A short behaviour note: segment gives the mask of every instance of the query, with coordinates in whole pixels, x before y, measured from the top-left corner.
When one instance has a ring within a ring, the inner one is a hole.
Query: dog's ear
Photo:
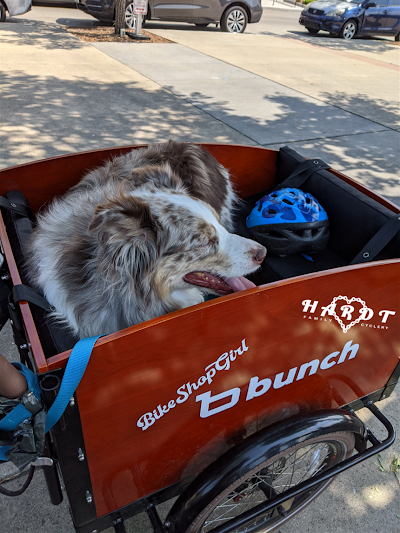
[[[169,163],[165,163],[158,165],[149,165],[133,169],[131,173],[131,178],[126,180],[127,185],[131,179],[137,187],[138,186],[145,185],[151,183],[158,188],[166,187],[167,188],[183,192],[187,192],[183,185],[182,180],[173,172]],[[124,184],[120,185],[123,189]]]
[[[96,207],[95,213],[88,229],[91,234],[97,237],[102,244],[110,248],[109,258],[112,257],[113,267],[117,269],[126,268],[131,272],[144,272],[157,257],[157,226],[151,214],[149,205],[137,198],[130,196],[120,195]]]
[[[102,242],[116,243],[122,241],[126,242],[134,240],[145,241],[151,241],[156,239],[156,231],[155,224],[151,215],[149,205],[137,198],[130,196],[121,195],[103,204],[97,205],[93,218],[89,226],[89,232],[92,234],[98,234],[99,238]]]

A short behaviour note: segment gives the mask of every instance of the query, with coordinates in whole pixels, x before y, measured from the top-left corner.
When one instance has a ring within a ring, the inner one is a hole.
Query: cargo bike
[[[278,151],[255,147],[206,144],[202,145],[229,170],[241,200],[236,216],[236,232],[248,237],[244,221],[258,198],[280,183],[298,187],[314,195],[325,208],[331,224],[328,248],[312,257],[268,255],[254,279],[256,287],[174,312],[98,339],[82,379],[60,420],[47,435],[42,461],[52,503],[62,501],[59,477],[63,479],[76,532],[96,533],[113,526],[117,532],[125,531],[124,520],[146,510],[155,533],[264,532],[274,531],[319,495],[337,474],[392,445],[395,429],[374,403],[391,395],[400,375],[399,326],[400,208],[317,159],[308,160],[286,146]],[[24,246],[35,221],[23,211],[29,208],[35,213],[55,196],[63,194],[88,171],[111,157],[136,148],[131,146],[66,155],[0,171],[0,195],[4,196],[0,232],[6,272],[12,292],[9,304],[14,335],[22,360],[38,377],[47,409],[54,400],[76,339],[47,318],[46,311],[23,291],[28,265],[24,265]],[[357,416],[357,410],[366,407],[386,429],[387,437],[381,441]],[[166,518],[161,520],[156,506],[175,497],[175,501]]]

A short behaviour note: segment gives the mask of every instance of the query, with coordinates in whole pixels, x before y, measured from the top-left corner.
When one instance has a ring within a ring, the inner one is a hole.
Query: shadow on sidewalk
[[[311,35],[304,29],[299,29],[298,31],[288,30],[283,34],[279,35],[273,32],[267,31],[262,31],[258,34],[267,36],[299,40],[305,43],[311,44],[334,50],[343,51],[350,53],[363,51],[376,54],[376,59],[379,60],[379,54],[385,52],[399,45],[392,38],[388,37],[384,38],[375,36],[367,36],[357,37],[351,40],[345,40],[327,33],[322,32],[317,35]]]
[[[62,28],[57,23],[39,22],[20,18],[18,19],[10,19],[5,23],[1,23],[1,30],[11,41],[13,45],[20,46],[34,46],[38,49],[57,50],[72,50],[82,48],[87,45],[80,40],[73,38]]]
[[[400,180],[398,176],[399,133],[381,126],[383,122],[394,125],[399,123],[398,103],[371,99],[366,94],[348,95],[339,91],[329,93],[330,105],[318,105],[318,101],[302,100],[300,96],[276,95],[266,94],[262,99],[265,104],[260,106],[258,118],[238,114],[238,108],[229,105],[228,101],[224,101],[204,95],[197,91],[183,97],[192,104],[241,132],[263,146],[277,148],[287,143],[305,156],[325,158],[326,162],[334,168],[340,170],[398,204],[400,200]],[[367,109],[381,120],[376,123],[365,120]]]
[[[388,99],[374,99],[369,97],[366,93],[348,94],[343,91],[333,90],[329,92],[321,92],[320,96],[323,101],[327,102],[331,105],[350,112],[361,117],[374,121],[389,128],[397,130],[400,128],[400,115],[398,101],[396,100],[389,101]]]
[[[182,141],[226,143],[238,143],[243,137],[220,122],[213,120],[206,114],[162,88],[158,88],[151,82],[108,82],[104,71],[104,80],[92,80],[85,77],[87,65],[83,63],[81,76],[67,79],[61,77],[28,75],[17,71],[3,72],[1,83],[2,87],[2,98],[0,102],[0,114],[2,118],[0,168],[62,154],[115,146],[165,141],[171,138]]]
[[[283,37],[300,39],[302,41],[326,47],[336,50],[345,51],[350,53],[354,51],[358,52],[363,51],[373,53],[377,55],[376,59],[379,59],[378,55],[399,45],[394,41],[394,37],[388,36],[381,37],[377,36],[357,36],[351,40],[346,40],[330,34],[326,32],[322,32],[315,35],[309,34],[307,30],[303,29],[298,31],[288,30],[286,35],[281,36]]]

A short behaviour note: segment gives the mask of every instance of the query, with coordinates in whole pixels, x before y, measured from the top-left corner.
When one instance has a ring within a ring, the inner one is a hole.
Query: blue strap
[[[31,418],[31,413],[20,403],[1,420],[0,421],[0,430],[7,431],[13,431],[23,420]],[[32,371],[20,363],[14,363],[13,365],[23,374],[27,382],[28,387],[40,401],[41,393],[37,377]]]
[[[93,348],[96,342],[102,335],[86,338],[78,341],[71,352],[61,384],[58,394],[47,414],[45,431],[48,432],[58,421],[62,415],[81,380],[88,364]],[[9,431],[13,431],[22,421],[31,417],[31,413],[21,404],[17,404],[15,408],[5,416],[0,422],[0,430]],[[37,377],[33,372],[20,363],[12,363],[26,378],[28,387],[35,395],[39,400],[41,397],[41,392]],[[6,453],[13,446],[0,446],[0,461],[7,461]]]
[[[20,403],[4,417],[0,421],[0,430],[7,431],[12,431],[21,423],[26,419],[28,419],[33,415]],[[28,389],[32,391],[36,397],[40,400],[41,396],[41,392],[37,377],[32,371],[20,363],[12,363],[24,376],[27,382]],[[5,453],[13,447],[11,446],[0,446],[0,461],[7,461]]]
[[[15,362],[11,364],[18,369],[24,376],[27,382],[28,389],[32,391],[39,400],[41,399],[41,390],[39,384],[37,375],[21,363]]]
[[[76,343],[70,355],[57,397],[47,413],[46,426],[45,431],[48,432],[60,418],[65,410],[84,373],[90,358],[94,346],[96,342],[102,335],[93,337],[89,337],[81,340]]]
[[[8,461],[8,460],[5,454],[6,454],[7,451],[13,447],[11,446],[0,446],[0,461]]]
[[[22,422],[26,419],[28,419],[33,415],[19,402],[0,422],[0,430],[7,431],[12,431]]]

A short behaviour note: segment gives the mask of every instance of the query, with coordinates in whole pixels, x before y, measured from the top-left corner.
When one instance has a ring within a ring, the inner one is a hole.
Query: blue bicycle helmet
[[[329,237],[329,222],[326,212],[314,197],[310,194],[294,188],[282,188],[262,197],[256,204],[246,221],[247,227],[255,239],[266,247],[269,253],[282,256],[289,254],[320,251],[326,247]]]

